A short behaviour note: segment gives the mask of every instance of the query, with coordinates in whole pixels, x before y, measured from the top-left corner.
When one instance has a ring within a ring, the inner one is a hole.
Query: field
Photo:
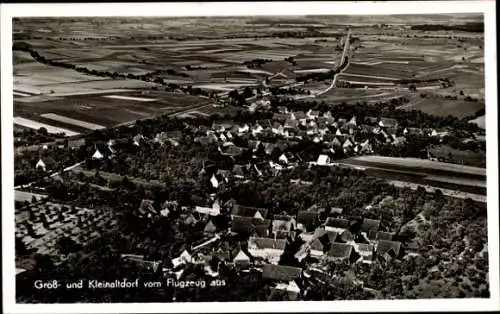
[[[154,92],[151,88],[164,89],[152,80],[136,79],[128,76],[150,73],[168,84],[189,85],[209,93],[226,93],[235,89],[242,90],[246,87],[283,86],[292,83],[298,77],[326,72],[336,68],[339,63],[346,29],[330,20],[318,16],[315,32],[322,32],[321,36],[288,36],[289,33],[306,34],[310,26],[302,23],[268,24],[252,18],[226,19],[211,18],[209,23],[196,19],[156,20],[150,24],[134,19],[107,21],[108,30],[103,38],[102,30],[88,22],[70,23],[63,27],[53,21],[41,19],[26,19],[18,32],[28,36],[27,42],[46,58],[86,68],[90,71],[123,74],[125,78],[80,73],[74,70],[37,62],[26,52],[14,51],[14,95],[16,116],[81,133],[93,128],[90,124],[107,127],[165,113],[185,112],[181,109],[191,106],[204,112],[206,99],[184,94],[178,96],[164,92]],[[312,92],[306,99],[335,103],[346,102],[375,102],[403,96],[411,100],[401,109],[410,110],[417,109],[434,115],[466,117],[484,108],[484,89],[483,40],[480,35],[465,33],[424,32],[399,28],[381,29],[371,25],[355,25],[352,36],[356,38],[347,51],[349,64],[336,80],[352,83],[354,88],[335,87],[316,97],[312,97],[329,86],[332,80],[307,82],[301,87]],[[453,81],[453,86],[444,88],[438,82],[417,87],[417,92],[410,91],[406,85],[398,84],[399,80],[408,79],[431,80],[445,78]],[[79,40],[75,32],[98,36],[101,40]],[[40,115],[49,113],[80,121],[62,119],[52,120]],[[39,32],[42,25],[44,30],[37,38],[28,35]],[[478,98],[477,102],[465,101],[465,96]],[[262,63],[247,66],[248,62],[261,59]],[[446,95],[458,96],[458,100],[444,99]],[[426,98],[419,98],[420,93],[428,94]],[[293,56],[293,63],[284,60]]]
[[[481,116],[477,118],[473,120],[472,120],[468,122],[474,123],[481,127],[481,128],[485,129],[486,124],[485,117],[486,116]]]
[[[465,166],[414,158],[401,158],[377,156],[362,156],[345,159],[341,161],[340,164],[365,170],[367,174],[372,176],[381,177],[390,181],[399,182],[398,184],[417,184],[430,187],[471,194],[486,195],[486,169],[477,167]]]
[[[485,106],[484,102],[474,102],[463,100],[451,100],[443,98],[429,98],[411,97],[409,103],[401,106],[397,109],[412,110],[420,110],[426,113],[443,116],[451,115],[459,118],[463,118],[475,114],[479,110],[484,108]]]

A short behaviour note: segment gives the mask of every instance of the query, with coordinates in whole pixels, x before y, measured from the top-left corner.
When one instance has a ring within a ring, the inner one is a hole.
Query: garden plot
[[[18,117],[14,117],[14,124],[16,124],[33,129],[37,130],[41,128],[45,128],[46,129],[48,133],[59,134],[59,133],[63,133],[67,136],[74,136],[79,134],[79,133],[65,129],[46,124],[35,121],[25,118],[17,116]]]
[[[443,98],[415,98],[417,97],[410,99],[410,102],[398,108],[399,109],[410,110],[419,110],[429,114],[440,116],[446,116],[451,115],[459,118],[463,118],[475,114],[479,110],[484,108],[484,102],[473,102],[462,100],[451,100]]]

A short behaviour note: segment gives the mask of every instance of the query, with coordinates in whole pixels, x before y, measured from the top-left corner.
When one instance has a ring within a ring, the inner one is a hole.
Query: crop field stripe
[[[374,76],[368,75],[356,74],[346,73],[344,72],[340,75],[345,76],[349,76],[362,77],[378,79],[383,80],[399,80],[399,79],[391,77],[381,76]]]
[[[69,124],[74,125],[87,129],[94,130],[103,129],[106,127],[100,125],[75,119],[56,114],[52,113],[47,113],[45,114],[41,114],[40,116],[48,119],[57,121]]]
[[[67,136],[72,136],[79,135],[80,133],[57,127],[52,126],[47,124],[41,123],[28,119],[20,117],[14,117],[14,123],[23,126],[33,129],[37,130],[41,128],[46,128],[48,133],[52,133],[55,134],[59,133],[63,133]]]
[[[137,101],[146,102],[156,101],[158,99],[145,98],[133,97],[117,95],[106,95],[102,97],[117,99]]]

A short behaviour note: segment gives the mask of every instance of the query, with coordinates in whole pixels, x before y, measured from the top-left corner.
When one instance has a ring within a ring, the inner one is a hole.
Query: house
[[[269,234],[269,229],[272,221],[264,219],[264,220],[256,218],[251,217],[239,216],[234,216],[232,220],[231,227],[231,232],[235,234],[240,234],[244,236],[250,236],[255,235],[259,237],[267,237]]]
[[[253,136],[257,136],[257,135],[262,133],[264,130],[264,129],[261,125],[257,123],[258,124],[256,124],[252,127],[251,132]]]
[[[370,264],[372,263],[373,258],[374,246],[371,244],[357,244],[357,251],[361,258],[357,261],[360,262]]]
[[[195,206],[195,211],[201,214],[207,215],[214,216],[220,215],[220,207],[209,207]]]
[[[371,232],[368,234],[368,238],[373,241],[377,241],[382,240],[392,241],[394,237],[394,233],[379,231],[375,231],[377,232]]]
[[[42,161],[44,160],[40,159],[39,160],[35,166],[35,169],[41,169],[42,171],[46,171],[46,164]]]
[[[313,240],[312,240],[310,244],[310,256],[314,258],[319,259],[324,255],[324,246],[322,242],[317,238]]]
[[[224,147],[224,149],[219,149],[221,154],[227,156],[231,156],[233,157],[241,155],[247,149],[233,145],[231,145],[229,146]],[[223,134],[220,135],[223,136]]]
[[[333,137],[335,138],[330,142],[330,146],[332,147],[336,147],[338,148],[342,146],[342,144],[337,137]]]
[[[287,293],[284,297],[288,296],[288,299],[292,301],[297,299],[298,296],[301,290],[298,285],[296,281],[293,280],[287,283],[279,283],[274,287],[273,292],[283,293]],[[283,297],[278,296],[274,296],[279,300],[283,300]],[[272,292],[271,297],[273,297],[273,293]]]
[[[289,118],[289,115],[284,113],[274,113],[273,116],[273,120],[278,121],[284,122],[285,121]]]
[[[250,264],[250,257],[246,254],[240,249],[237,255],[234,257],[233,262],[235,265],[242,266],[246,266]]]
[[[296,112],[291,112],[290,117],[293,120],[299,121],[301,123],[306,123],[307,117],[307,115],[302,111],[294,111]]]
[[[190,253],[186,250],[185,250],[176,258],[172,259],[172,263],[174,267],[175,268],[183,264],[188,263],[192,263],[194,260]]]
[[[306,114],[306,116],[310,119],[315,119],[319,118],[320,114],[318,110],[314,110],[310,109]]]
[[[316,227],[318,220],[318,213],[312,211],[302,210],[303,211],[298,211],[297,216],[296,223],[297,221],[297,228],[299,228],[299,225],[302,225],[306,231],[312,231]]]
[[[276,237],[279,231],[289,234],[297,228],[296,223],[296,221],[294,217],[287,215],[274,215],[272,223],[272,232]]]
[[[379,230],[380,224],[380,220],[376,220],[372,219],[364,218],[361,227],[361,232],[365,234],[365,236],[367,236],[371,233],[369,232],[376,232]]]
[[[279,261],[284,252],[286,244],[286,239],[275,239],[259,237],[250,237],[248,241],[248,250],[252,256],[262,258],[268,260],[272,264],[278,264]]]
[[[219,177],[223,179],[226,183],[229,182],[229,178],[231,177],[231,171],[228,170],[218,169],[215,175],[217,179],[217,177]]]
[[[158,213],[154,207],[154,202],[151,200],[143,199],[140,204],[138,211],[141,217],[146,217],[150,218],[153,215],[159,214]]]
[[[381,240],[379,240],[376,245],[375,247],[375,251],[377,255],[378,256],[385,259],[386,260],[388,260],[399,257],[401,252],[401,243],[397,241]]]
[[[316,164],[321,166],[325,166],[330,164],[330,157],[326,155],[322,154],[318,157]]]
[[[297,129],[299,125],[299,121],[291,119],[287,119],[283,125],[284,129]]]
[[[259,208],[240,205],[235,203],[232,207],[231,214],[230,213],[232,220],[234,216],[238,216],[251,217],[263,220],[264,219],[265,219],[268,213],[268,210],[263,208]]]
[[[331,207],[330,211],[330,215],[342,215],[343,211],[343,208],[335,207]]]
[[[349,220],[345,219],[339,218],[328,217],[324,224],[325,230],[328,231],[333,231],[338,233],[341,234],[349,227]]]
[[[265,279],[281,281],[285,282],[289,282],[296,279],[300,277],[302,273],[302,269],[297,267],[287,266],[281,265],[265,264],[263,267],[262,278]]]
[[[382,128],[397,128],[398,124],[397,120],[389,118],[385,118],[383,117],[379,119],[378,125]]]
[[[356,121],[356,117],[354,115],[347,123],[347,125],[351,126],[355,126],[357,125]]]
[[[219,182],[216,177],[217,176],[213,175],[212,176],[210,180],[211,184],[212,184],[213,188],[218,188],[219,184]]]
[[[212,125],[212,129],[217,132],[223,132],[227,130],[231,129],[234,123],[231,121],[214,121]]]
[[[96,147],[96,150],[94,154],[92,155],[92,159],[96,159],[100,160],[100,159],[104,158],[104,156]]]
[[[352,253],[355,253],[352,245],[350,244],[338,243],[332,243],[332,244],[329,251],[325,254],[323,258],[328,261],[345,261],[352,262],[353,260],[354,254]]]
[[[365,122],[370,125],[374,125],[378,123],[379,119],[376,117],[368,116],[365,118]]]
[[[85,138],[82,138],[78,139],[69,139],[67,144],[68,148],[73,149],[77,149],[85,145]]]
[[[264,150],[267,155],[272,155],[274,152],[278,147],[278,145],[274,143],[262,143],[264,147]]]
[[[138,134],[132,138],[133,144],[133,145],[138,146],[140,146],[144,139],[144,136],[142,134]]]
[[[167,200],[162,204],[160,214],[161,215],[165,217],[168,216],[171,211],[177,211],[178,205],[177,201],[169,201]]]
[[[232,175],[236,178],[240,179],[244,179],[248,171],[248,167],[245,165],[241,165],[235,164],[233,167],[232,171]]]

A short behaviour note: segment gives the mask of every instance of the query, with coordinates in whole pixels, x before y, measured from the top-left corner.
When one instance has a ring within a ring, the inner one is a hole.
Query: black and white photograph
[[[2,195],[4,287],[12,313],[43,312],[39,305],[62,306],[70,312],[86,311],[113,312],[108,305],[123,304],[119,311],[186,311],[183,305],[203,304],[196,311],[242,311],[285,310],[348,309],[336,301],[350,301],[356,309],[374,310],[366,301],[381,302],[381,310],[404,300],[397,308],[417,310],[424,303],[435,308],[498,309],[498,157],[495,17],[493,1],[457,1],[453,2],[364,3],[171,3],[143,5],[109,4],[101,11],[98,4],[27,7],[2,7]]]

